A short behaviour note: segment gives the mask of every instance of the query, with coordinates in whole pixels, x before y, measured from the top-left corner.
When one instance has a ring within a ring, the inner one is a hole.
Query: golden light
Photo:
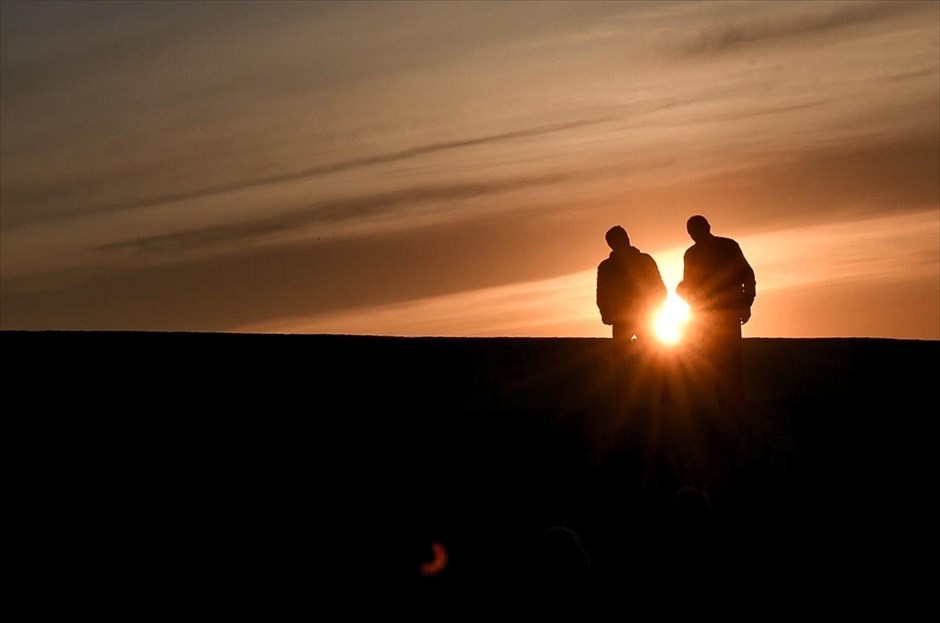
[[[680,341],[684,326],[689,320],[691,315],[689,307],[684,301],[675,294],[671,292],[668,296],[663,306],[656,316],[654,322],[654,332],[659,341],[667,345],[673,345]]]

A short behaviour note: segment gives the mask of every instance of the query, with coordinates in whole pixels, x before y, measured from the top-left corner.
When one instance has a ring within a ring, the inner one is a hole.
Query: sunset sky
[[[262,2],[12,2],[0,1],[0,328],[5,329],[83,329],[288,332],[471,336],[609,336],[593,300],[596,266],[608,253],[603,232],[623,224],[635,245],[655,258],[670,289],[681,279],[688,216],[707,215],[715,234],[736,238],[757,274],[757,298],[744,337],[876,337],[940,339],[940,2]]]

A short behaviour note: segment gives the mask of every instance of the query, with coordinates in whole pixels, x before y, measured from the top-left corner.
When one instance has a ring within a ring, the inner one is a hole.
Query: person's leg
[[[716,323],[716,338],[714,355],[716,380],[719,402],[723,410],[736,412],[743,407],[744,392],[743,381],[743,368],[742,335],[740,322],[735,312],[721,314],[720,322]]]
[[[613,349],[618,414],[628,426],[633,436],[642,437],[644,425],[643,411],[647,410],[649,400],[645,393],[650,390],[640,340],[633,340],[634,330],[630,325],[615,325]]]
[[[696,403],[704,406],[719,401],[721,393],[721,370],[723,365],[722,356],[723,335],[721,328],[720,317],[716,312],[705,310],[697,312],[694,320],[694,332],[690,337],[690,349],[692,354],[690,366],[695,386]]]
[[[615,402],[618,414],[626,411],[627,401],[628,379],[627,360],[630,336],[626,334],[626,327],[621,324],[614,324],[612,328],[612,345],[611,358],[614,375],[614,386]]]

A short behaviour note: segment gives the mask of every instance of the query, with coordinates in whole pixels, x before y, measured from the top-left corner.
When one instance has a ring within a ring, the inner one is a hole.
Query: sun
[[[684,325],[689,321],[691,313],[688,305],[672,291],[660,310],[654,318],[654,331],[657,339],[662,343],[668,345],[673,345],[681,341]]]

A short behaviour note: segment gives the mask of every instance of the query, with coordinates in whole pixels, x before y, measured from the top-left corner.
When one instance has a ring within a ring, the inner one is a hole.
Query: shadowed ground
[[[622,411],[615,407],[609,339],[469,339],[154,333],[3,333],[6,413],[22,428],[14,440],[21,453],[12,478],[25,500],[18,508],[37,552],[29,564],[50,581],[83,578],[77,598],[93,604],[117,586],[126,594],[181,596],[193,590],[203,598],[278,594],[288,601],[324,583],[506,584],[545,580],[545,530],[560,525],[580,536],[594,578],[629,581],[638,598],[650,589],[756,584],[781,598],[796,586],[808,594],[837,574],[857,590],[884,589],[897,581],[903,552],[919,547],[930,498],[927,475],[936,472],[927,437],[936,397],[939,343],[872,339],[745,339],[746,405],[737,417],[722,412],[684,369],[690,356],[677,350],[638,358],[634,379],[659,369],[672,379],[669,393],[638,391]],[[418,575],[434,540],[448,548],[448,566],[437,578]]]

